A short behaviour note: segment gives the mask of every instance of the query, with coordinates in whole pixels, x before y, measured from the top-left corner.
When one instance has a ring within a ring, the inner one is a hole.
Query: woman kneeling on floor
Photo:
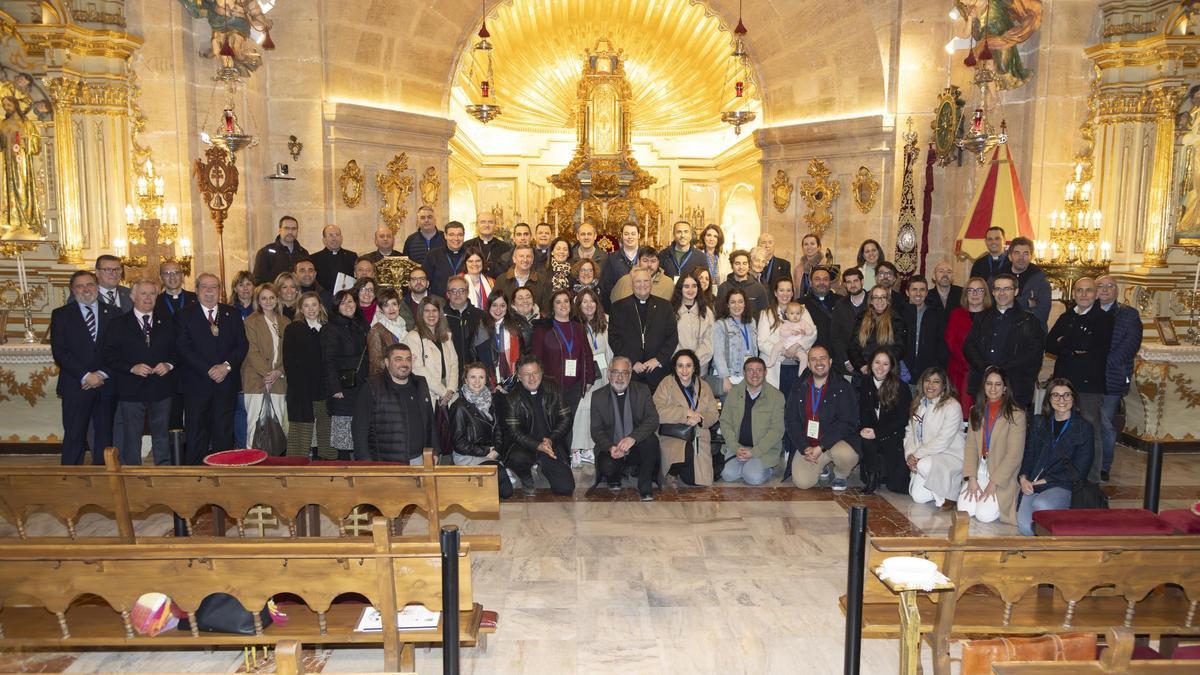
[[[917,383],[917,391],[921,396],[913,402],[904,443],[905,461],[910,471],[909,494],[916,503],[934,502],[939,507],[948,506],[953,508],[962,484],[963,460],[965,440],[957,394],[945,371],[937,366],[924,370]]]

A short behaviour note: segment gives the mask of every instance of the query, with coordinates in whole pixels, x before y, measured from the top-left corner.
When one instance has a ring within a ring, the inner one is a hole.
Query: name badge
[[[606,357],[603,353],[594,353],[594,360],[599,370],[603,370],[607,368],[608,363]]]
[[[819,421],[813,420],[809,420],[807,423],[806,437],[811,438],[819,438],[820,430],[820,425]]]
[[[577,374],[577,359],[566,359],[564,365],[564,376],[569,377],[575,377]]]

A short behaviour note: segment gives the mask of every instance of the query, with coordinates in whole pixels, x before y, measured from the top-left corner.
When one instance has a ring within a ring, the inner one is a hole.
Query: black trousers
[[[167,437],[171,398],[166,398],[159,401],[146,402],[136,401],[119,401],[117,407],[117,414],[123,423],[123,432],[121,438],[116,439],[122,464],[129,465],[142,465],[141,450],[143,431],[148,425],[151,437],[153,461],[155,465],[170,465],[171,461]]]
[[[62,398],[63,439],[61,461],[62,465],[78,465],[83,463],[86,447],[89,441],[92,452],[93,464],[100,465],[104,464],[103,451],[113,443],[113,426],[116,402],[111,386],[99,389],[67,391]],[[88,439],[89,425],[93,433]]]
[[[556,448],[556,458],[552,458],[543,452],[517,447],[512,447],[509,453],[506,464],[526,485],[531,484],[532,478],[531,472],[532,466],[536,463],[539,469],[549,482],[552,493],[561,496],[568,496],[573,494],[575,487],[575,479],[569,464],[564,458],[566,454],[562,448]]]
[[[234,435],[233,422],[238,392],[215,393],[210,396],[184,396],[184,410],[186,421],[186,439],[187,443],[185,463],[189,465],[200,465],[208,454],[234,448]]]
[[[482,463],[483,466],[497,466],[497,475],[498,491],[500,499],[509,499],[513,494],[514,490],[506,468],[500,462],[493,460],[489,460]]]
[[[608,448],[595,448],[597,480],[604,480],[611,484],[620,482],[624,471],[628,468],[636,468],[639,493],[649,492],[658,478],[658,471],[661,458],[660,446],[656,435],[652,435],[633,446],[625,457],[614,459]]]
[[[868,439],[863,439],[861,444],[862,450],[862,465],[870,470],[880,472],[880,482],[893,492],[901,494],[907,494],[911,475],[904,458],[902,445],[890,442],[882,443],[876,440]]]

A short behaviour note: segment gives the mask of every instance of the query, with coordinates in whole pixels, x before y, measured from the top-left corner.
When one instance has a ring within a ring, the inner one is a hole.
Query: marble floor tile
[[[586,669],[592,672],[610,672],[626,674],[636,674],[657,675],[662,672],[663,665],[660,645],[656,639],[638,639],[631,634],[626,640],[610,640],[588,639],[579,642],[577,652],[577,663],[586,665]]]

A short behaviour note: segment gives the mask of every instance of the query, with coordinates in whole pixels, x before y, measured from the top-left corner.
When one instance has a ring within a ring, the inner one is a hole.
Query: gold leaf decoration
[[[801,196],[805,199],[808,209],[804,219],[811,231],[819,237],[823,235],[827,227],[832,223],[833,217],[831,210],[833,203],[840,194],[840,182],[836,180],[830,180],[831,173],[823,160],[814,158],[809,163],[807,171],[810,178],[801,181]]]
[[[779,213],[784,213],[790,204],[791,196],[794,189],[788,176],[784,170],[777,170],[775,180],[771,187],[771,192],[773,200],[774,206]]]
[[[60,372],[57,366],[48,366],[31,374],[28,382],[24,383],[18,382],[15,371],[0,368],[0,382],[7,391],[7,395],[0,392],[0,401],[9,401],[12,395],[25,399],[30,407],[34,407],[39,399],[45,396],[45,384]]]
[[[364,189],[365,177],[356,160],[350,159],[339,174],[339,190],[342,201],[350,209],[358,207],[361,203]]]
[[[413,189],[413,178],[409,173],[407,153],[400,153],[386,164],[387,172],[376,177],[376,186],[382,202],[379,211],[384,223],[394,233],[399,229],[407,215],[407,201]]]

